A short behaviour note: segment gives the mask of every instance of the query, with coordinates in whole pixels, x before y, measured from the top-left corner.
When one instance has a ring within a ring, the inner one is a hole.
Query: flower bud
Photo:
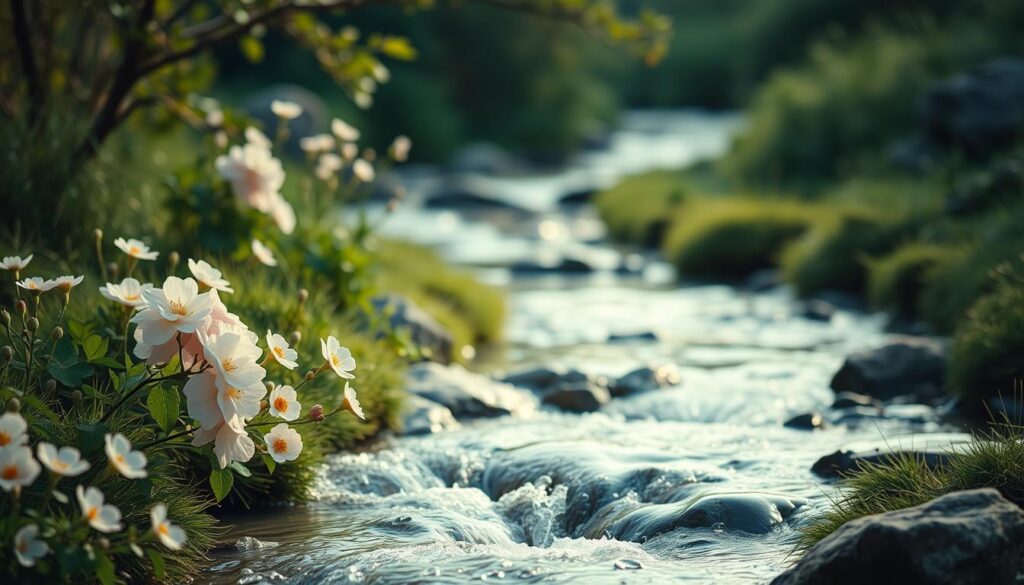
[[[324,407],[320,404],[315,404],[309,411],[308,415],[310,420],[316,422],[321,422],[324,418]]]
[[[11,323],[11,317],[9,313],[6,309],[0,308],[0,324],[6,327]]]
[[[6,412],[16,413],[20,412],[21,403],[19,399],[15,397],[11,397],[8,401],[6,405]]]
[[[15,309],[19,314],[24,315],[27,311],[27,305],[24,300],[18,300],[15,304]]]
[[[299,303],[304,303],[308,300],[309,294],[308,290],[304,288],[300,288],[297,294]]]
[[[57,385],[56,381],[50,378],[43,386],[43,390],[47,393],[51,393],[55,392]]]
[[[180,260],[180,254],[176,251],[171,251],[168,255],[169,270],[173,273]]]
[[[292,332],[289,336],[289,344],[294,347],[300,343],[302,339],[302,335],[300,331],[297,330]]]
[[[39,322],[37,318],[33,317],[26,322],[26,327],[29,332],[33,333],[37,330],[39,326]]]
[[[275,384],[271,381],[266,381],[265,384],[266,388],[268,392],[272,392],[275,388]]]
[[[104,235],[102,229],[98,228],[94,229],[94,236],[97,241],[102,241]]]
[[[0,353],[5,361],[9,361],[13,358],[14,352],[13,347],[6,345],[0,348]]]
[[[104,537],[100,537],[97,541],[98,546],[103,550],[108,550],[111,544],[109,540]]]
[[[306,373],[305,378],[306,381],[310,381],[314,379],[316,375],[316,371],[315,370],[311,370]]]
[[[117,264],[114,262],[108,263],[107,269],[109,276],[112,280],[116,280],[119,273],[119,269]]]
[[[73,403],[78,404],[82,402],[84,396],[81,390],[74,390],[71,395]]]
[[[51,331],[50,337],[53,342],[57,342],[64,336],[64,332],[63,328],[59,326],[55,326]]]

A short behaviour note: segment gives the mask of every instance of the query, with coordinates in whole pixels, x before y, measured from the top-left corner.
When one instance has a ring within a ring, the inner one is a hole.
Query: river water
[[[384,583],[548,582],[561,583],[765,583],[789,565],[799,527],[826,505],[835,488],[809,471],[815,460],[840,448],[900,444],[923,448],[958,439],[926,406],[888,407],[886,416],[846,417],[828,408],[834,398],[828,382],[848,352],[880,344],[885,338],[883,316],[838,310],[830,320],[813,319],[785,287],[754,293],[726,286],[676,284],[671,268],[648,254],[617,250],[604,240],[604,228],[589,206],[559,206],[559,196],[608,185],[626,173],[680,165],[721,154],[738,122],[735,117],[683,112],[629,114],[606,149],[583,154],[561,172],[510,177],[472,176],[462,183],[514,206],[498,210],[425,208],[421,196],[445,180],[429,169],[413,169],[405,175],[410,200],[384,225],[385,234],[426,243],[507,291],[509,308],[505,345],[498,351],[481,352],[475,368],[494,375],[535,366],[578,369],[594,375],[618,376],[648,363],[678,367],[681,384],[612,401],[596,413],[572,414],[541,406],[527,390],[514,416],[462,421],[459,428],[422,436],[389,436],[359,452],[335,455],[323,471],[315,504],[282,508],[238,518],[229,538],[252,537],[269,544],[265,548],[216,554],[201,582]],[[818,410],[836,423],[821,431],[796,430],[782,426],[793,415]],[[551,268],[574,260],[572,274]]]

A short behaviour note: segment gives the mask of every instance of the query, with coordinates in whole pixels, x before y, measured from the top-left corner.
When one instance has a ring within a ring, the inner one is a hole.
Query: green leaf
[[[243,477],[247,478],[252,476],[251,472],[244,464],[239,461],[233,461],[230,466],[237,474]]]
[[[114,585],[115,581],[115,567],[113,563],[107,555],[97,550],[95,558],[95,573],[98,580],[104,585]]]
[[[165,563],[161,554],[153,548],[147,548],[146,553],[153,565],[153,572],[157,580],[163,580],[165,573]]]
[[[231,469],[214,469],[211,472],[209,481],[215,497],[218,503],[225,498],[230,492],[233,486],[234,476]]]
[[[98,451],[103,448],[105,442],[104,437],[109,432],[109,428],[103,423],[82,423],[77,425],[78,437],[78,443],[85,454]]]
[[[408,39],[404,37],[390,36],[379,37],[377,47],[381,53],[398,60],[411,61],[417,57],[417,52]]]
[[[258,39],[250,35],[242,38],[239,42],[239,48],[245,58],[252,63],[259,63],[263,60],[264,54],[264,47],[262,42]]]
[[[108,340],[97,335],[91,335],[82,343],[86,358],[90,362],[101,357],[105,356],[108,348]]]
[[[178,417],[180,405],[180,397],[177,388],[166,388],[158,385],[150,390],[147,401],[147,406],[151,415],[163,431],[167,434],[174,427]]]
[[[116,370],[120,370],[124,368],[124,366],[115,360],[106,356],[102,356],[97,358],[89,360],[91,364],[103,366],[108,368]]]
[[[263,462],[268,470],[269,474],[273,475],[276,467],[276,463],[271,456],[267,455],[263,455],[262,458]]]
[[[92,374],[92,368],[79,360],[77,347],[65,336],[55,344],[51,358],[46,368],[52,377],[62,384],[68,387],[76,387],[86,378]]]

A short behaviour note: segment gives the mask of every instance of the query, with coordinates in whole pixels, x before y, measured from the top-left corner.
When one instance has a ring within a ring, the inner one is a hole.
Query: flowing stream
[[[604,227],[588,205],[560,206],[559,197],[601,187],[632,171],[673,167],[722,153],[737,118],[682,112],[630,114],[605,149],[580,155],[564,172],[511,177],[471,176],[462,183],[509,205],[500,207],[442,208],[425,206],[421,196],[447,180],[433,169],[411,169],[403,178],[410,188],[410,200],[385,224],[385,234],[424,242],[507,290],[509,307],[506,342],[500,351],[481,353],[474,368],[496,376],[540,365],[615,377],[649,363],[677,367],[680,384],[613,400],[596,413],[572,414],[541,405],[527,389],[512,416],[460,421],[459,428],[418,436],[388,436],[359,452],[334,455],[322,473],[315,504],[274,509],[237,518],[229,540],[252,536],[264,544],[215,554],[201,583],[426,583],[503,582],[654,583],[680,582],[765,583],[789,565],[800,525],[827,505],[834,488],[809,470],[816,459],[843,447],[905,444],[920,448],[957,439],[930,408],[914,405],[887,407],[885,416],[844,417],[828,408],[834,397],[828,383],[847,353],[879,344],[886,338],[882,316],[839,310],[828,320],[813,317],[783,286],[756,293],[726,286],[677,285],[671,268],[649,254],[619,251],[605,240]],[[813,432],[783,427],[790,416],[820,410],[834,424]]]

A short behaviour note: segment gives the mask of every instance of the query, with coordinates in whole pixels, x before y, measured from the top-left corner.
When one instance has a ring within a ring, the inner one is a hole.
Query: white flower
[[[326,341],[321,338],[321,344],[322,354],[324,358],[337,375],[345,379],[353,379],[354,375],[350,372],[356,368],[356,362],[348,348],[341,346],[337,339],[333,336],[329,336]]]
[[[264,439],[268,452],[275,462],[280,463],[295,460],[301,452],[303,445],[301,435],[284,423],[280,423],[272,428],[270,432],[265,435]]]
[[[164,546],[172,550],[180,550],[185,543],[186,537],[184,530],[170,523],[167,517],[167,506],[161,503],[157,503],[151,509],[150,514],[153,532]]]
[[[154,260],[158,257],[159,252],[150,250],[148,246],[142,242],[136,239],[131,239],[117,238],[114,242],[115,246],[129,256],[137,259],[146,260]]]
[[[37,447],[37,456],[40,462],[50,471],[59,475],[71,477],[79,475],[90,468],[90,464],[81,458],[79,450],[73,447],[65,446],[58,449],[55,445],[45,442],[40,442]]]
[[[67,293],[69,293],[71,289],[79,284],[84,280],[84,276],[73,277],[75,276],[66,275],[58,277],[54,280],[55,287]]]
[[[35,294],[40,294],[51,290],[56,287],[56,282],[53,280],[45,280],[39,277],[29,277],[17,282],[17,286]]]
[[[255,127],[247,127],[244,133],[247,142],[251,144],[265,149],[269,149],[272,147],[272,143],[264,133]]]
[[[332,149],[335,143],[334,137],[328,134],[318,134],[301,138],[299,142],[301,149],[305,152],[311,154],[315,154],[328,151]]]
[[[28,442],[27,429],[27,423],[20,414],[7,412],[0,416],[0,448],[11,446],[23,445]]]
[[[282,196],[278,195],[273,201],[270,211],[271,216],[278,227],[284,234],[291,234],[294,230],[296,223],[296,216],[293,208]]]
[[[5,491],[9,492],[16,488],[31,485],[41,471],[41,467],[32,456],[31,449],[26,446],[17,446],[13,445],[0,449],[0,487]]]
[[[295,119],[302,115],[303,109],[299,104],[294,102],[281,100],[273,100],[271,103],[271,111],[280,118],[287,120]]]
[[[0,269],[12,271],[19,271],[24,269],[31,261],[34,255],[29,255],[23,259],[18,256],[11,256],[3,257],[2,262],[0,262]]]
[[[266,374],[266,370],[257,363],[263,352],[253,341],[246,331],[241,331],[235,328],[228,328],[223,333],[208,335],[204,334],[200,336],[205,358],[213,367],[218,387],[222,391],[229,387],[244,388],[260,384]]]
[[[140,451],[132,451],[130,443],[125,436],[119,433],[114,435],[109,434],[105,435],[105,452],[111,465],[123,476],[130,479],[138,479],[147,477],[146,465],[147,457]]]
[[[264,213],[269,213],[284,183],[285,175],[281,162],[273,156],[268,147],[251,141],[243,146],[236,145],[231,147],[226,155],[219,155],[214,164],[221,177],[229,183],[236,198],[248,206]]]
[[[131,319],[141,331],[142,342],[148,346],[159,346],[173,339],[176,333],[190,334],[205,327],[212,311],[212,296],[208,293],[198,294],[198,282],[191,278],[183,279],[174,276],[166,278],[162,289],[151,289],[141,292],[147,307]],[[138,347],[135,355],[139,354]]]
[[[360,137],[360,131],[340,119],[336,118],[332,120],[331,127],[331,131],[338,140],[344,142],[352,142],[357,141]]]
[[[373,181],[375,177],[375,172],[372,164],[363,159],[358,159],[353,162],[352,169],[354,176],[361,181],[365,183],[368,183]]]
[[[188,265],[191,272],[199,282],[209,288],[224,292],[230,293],[234,292],[227,280],[222,277],[222,272],[203,260],[196,261],[190,258],[188,258]]]
[[[86,519],[91,527],[100,532],[109,533],[116,532],[122,529],[121,520],[122,514],[114,505],[104,504],[104,494],[97,488],[93,487],[85,488],[80,484],[76,489],[76,496],[82,511],[82,517]]]
[[[215,128],[222,126],[224,122],[224,114],[222,110],[218,109],[210,110],[206,115],[205,120],[208,126]]]
[[[193,446],[201,446],[215,440],[214,452],[222,469],[227,467],[232,461],[248,462],[255,453],[255,444],[244,429],[240,429],[229,423],[225,422],[215,427],[211,428],[202,427],[195,435],[192,442]]]
[[[23,567],[30,567],[34,566],[36,560],[43,557],[49,553],[50,549],[46,542],[38,539],[39,533],[38,525],[31,524],[23,527],[16,532],[14,542],[15,542],[14,551],[18,561]]]
[[[356,391],[346,382],[344,390],[344,396],[342,404],[343,408],[351,412],[360,419],[364,421],[366,420],[364,412],[358,400]]]
[[[391,156],[395,161],[400,163],[406,161],[412,146],[412,142],[407,136],[399,135],[394,140],[390,148]]]
[[[300,415],[301,406],[296,397],[296,392],[292,386],[284,385],[277,387],[271,392],[269,402],[269,411],[271,415],[279,417],[287,421],[294,421]]]
[[[290,370],[294,370],[297,366],[297,354],[296,350],[292,349],[284,337],[279,334],[273,333],[268,329],[265,337],[270,355],[280,364]]]
[[[347,143],[342,146],[341,150],[342,156],[346,161],[351,161],[355,159],[358,155],[359,150],[357,145],[353,143]]]
[[[189,416],[201,425],[202,429],[213,429],[224,422],[224,417],[217,400],[218,391],[215,382],[215,377],[211,372],[207,371],[200,374],[189,377],[182,390],[186,398],[186,405]]]
[[[344,162],[340,156],[334,153],[329,152],[323,154],[318,158],[317,165],[314,172],[317,178],[326,181],[333,177],[342,167]]]
[[[251,250],[258,260],[264,265],[272,267],[277,266],[277,262],[271,250],[257,239],[253,239],[251,243]]]
[[[149,283],[144,284],[140,284],[138,280],[129,277],[122,280],[120,284],[108,283],[105,286],[99,287],[99,291],[103,297],[128,307],[132,307],[137,309],[145,306],[145,301],[142,297],[143,292],[152,289],[153,285]]]

